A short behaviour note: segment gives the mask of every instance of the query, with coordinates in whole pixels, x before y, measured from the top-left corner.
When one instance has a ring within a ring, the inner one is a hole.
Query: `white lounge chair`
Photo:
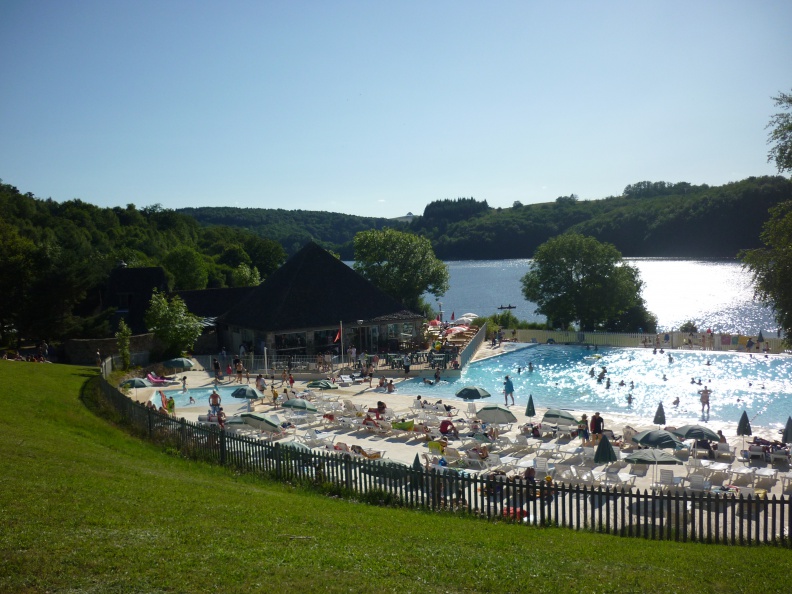
[[[652,490],[659,490],[663,491],[668,490],[675,489],[680,486],[683,480],[683,477],[676,477],[672,470],[662,469],[661,468],[659,480],[651,485]]]
[[[687,490],[694,493],[704,493],[709,491],[711,487],[711,484],[705,480],[704,476],[697,474],[693,474],[686,478],[688,483]]]

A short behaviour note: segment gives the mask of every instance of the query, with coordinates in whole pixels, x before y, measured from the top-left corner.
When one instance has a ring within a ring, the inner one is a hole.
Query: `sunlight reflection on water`
[[[736,422],[744,409],[761,426],[782,426],[792,411],[792,358],[784,355],[764,355],[675,350],[654,354],[651,349],[600,348],[597,352],[576,346],[552,345],[537,345],[469,365],[464,371],[460,380],[429,386],[412,379],[399,385],[399,393],[422,394],[429,398],[452,398],[459,388],[466,385],[482,386],[493,395],[487,402],[502,402],[503,376],[510,375],[514,383],[516,403],[525,407],[530,393],[536,405],[542,407],[570,408],[585,411],[618,412],[652,419],[659,402],[663,402],[669,424],[681,425],[701,420],[700,390],[706,383],[712,391],[710,421]],[[588,375],[592,367],[598,373],[603,365],[611,382],[610,390]],[[632,406],[627,404],[630,382],[634,382]],[[702,379],[702,386],[691,384],[691,378]],[[677,395],[680,399],[679,407],[673,407],[671,403]],[[529,360],[535,366],[532,374],[526,370]],[[618,387],[619,381],[624,381],[626,386]]]

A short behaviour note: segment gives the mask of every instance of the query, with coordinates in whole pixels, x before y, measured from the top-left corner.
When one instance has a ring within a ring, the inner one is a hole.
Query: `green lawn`
[[[792,551],[771,547],[742,547],[655,542],[554,529],[539,529],[424,512],[382,508],[335,499],[235,474],[227,470],[185,460],[131,437],[93,414],[84,404],[80,393],[97,371],[88,368],[0,361],[3,413],[0,417],[0,592],[252,592],[469,592],[763,592],[788,592]]]

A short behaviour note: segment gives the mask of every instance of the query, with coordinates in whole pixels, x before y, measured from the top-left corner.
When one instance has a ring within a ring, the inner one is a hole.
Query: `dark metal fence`
[[[510,480],[501,475],[467,473],[453,469],[426,469],[417,463],[409,466],[385,459],[371,460],[333,451],[301,449],[277,442],[266,442],[162,414],[133,401],[103,380],[102,389],[106,399],[135,434],[180,451],[183,455],[268,476],[277,480],[317,484],[324,488],[344,490],[349,494],[408,507],[463,513],[539,526],[546,525],[651,539],[746,545],[763,544],[792,545],[792,506],[788,497],[721,497],[707,493],[690,495],[604,489],[581,486],[533,484],[520,479]]]

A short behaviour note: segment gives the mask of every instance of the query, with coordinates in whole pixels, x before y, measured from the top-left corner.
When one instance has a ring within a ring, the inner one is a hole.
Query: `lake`
[[[750,275],[738,262],[719,260],[697,260],[658,258],[632,258],[625,261],[638,268],[645,285],[643,296],[649,310],[657,316],[659,331],[673,330],[687,321],[692,321],[701,329],[711,328],[714,332],[737,333],[756,335],[760,330],[766,335],[776,335],[777,326],[771,310],[754,301]],[[534,313],[536,306],[523,298],[520,279],[528,270],[530,259],[459,261],[446,262],[450,273],[450,289],[435,305],[442,304],[444,319],[470,312],[484,316],[499,313],[498,306],[515,305],[513,313],[517,318],[531,322],[544,322],[545,318]],[[427,302],[434,302],[434,296],[427,295]]]

